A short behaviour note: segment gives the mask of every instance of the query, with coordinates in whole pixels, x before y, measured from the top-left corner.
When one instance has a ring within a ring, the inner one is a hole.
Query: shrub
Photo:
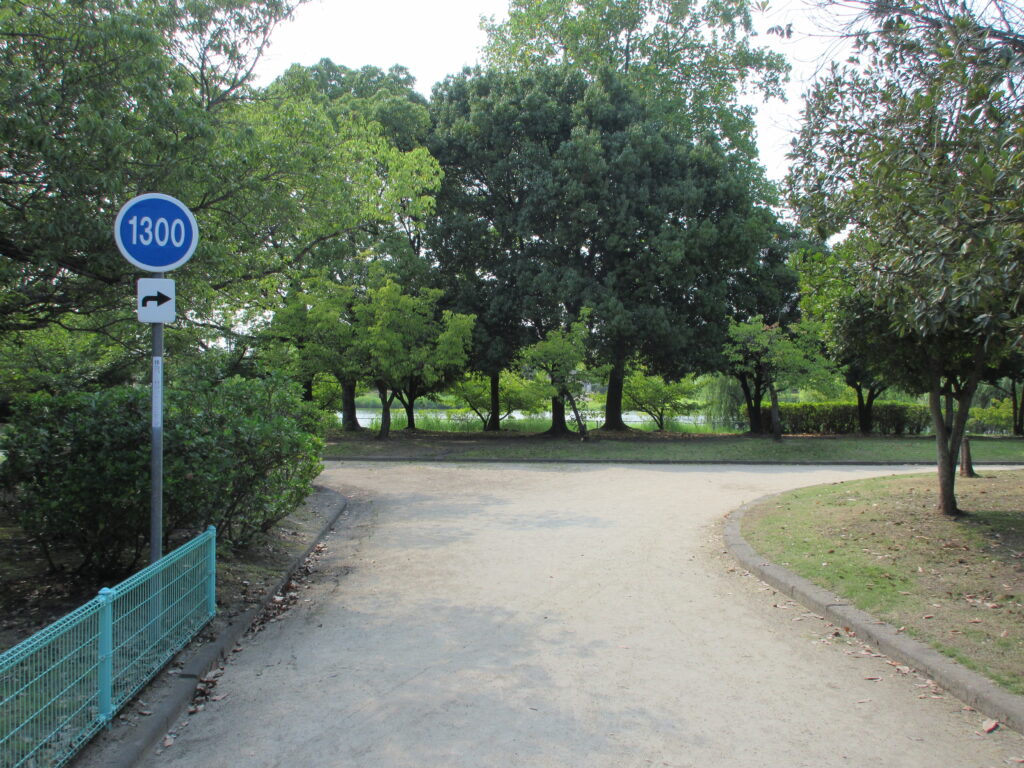
[[[860,431],[856,403],[780,403],[780,414],[784,432],[792,434],[852,434]],[[875,403],[873,407],[874,433],[884,435],[920,435],[930,427],[930,416],[927,408],[917,404],[891,403]]]
[[[149,487],[149,399],[145,392],[123,387],[102,392],[55,396],[38,394],[18,401],[2,443],[7,459],[0,467],[5,505],[10,505],[22,528],[40,545],[52,568],[64,565],[64,550],[70,548],[77,560],[72,570],[113,577],[137,561],[146,546],[144,531],[148,530]]]
[[[12,506],[23,529],[40,544],[52,566],[107,577],[120,575],[134,567],[148,547],[150,483],[150,396],[147,388],[120,387],[100,392],[57,396],[37,395],[20,401],[2,443],[8,458],[0,467],[5,503]],[[246,380],[238,378],[165,393],[164,480],[164,537],[180,531],[191,532],[215,523],[221,540],[238,545],[271,526],[302,502],[319,470],[321,417],[311,405],[302,403],[297,389],[276,379]]]
[[[281,379],[252,379],[232,378],[215,385],[193,386],[188,392],[174,391],[166,424],[165,489],[165,515],[179,527],[204,528],[211,523],[217,526],[219,539],[235,544],[245,543],[256,533],[266,531],[300,505],[311,489],[311,482],[321,471],[320,457],[326,425],[325,415],[310,403],[302,402],[298,387]]]
[[[1013,429],[1013,404],[1009,398],[993,400],[989,408],[971,408],[967,429],[971,434],[1010,434]]]

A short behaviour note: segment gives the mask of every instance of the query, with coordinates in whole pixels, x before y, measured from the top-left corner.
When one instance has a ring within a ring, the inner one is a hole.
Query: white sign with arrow
[[[175,281],[171,279],[157,278],[142,278],[137,281],[137,313],[139,322],[169,324],[174,323],[176,318]]]

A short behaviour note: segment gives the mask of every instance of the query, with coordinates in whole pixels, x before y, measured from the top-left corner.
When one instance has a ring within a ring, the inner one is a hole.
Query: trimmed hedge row
[[[832,403],[780,403],[780,416],[784,432],[792,434],[854,434],[860,431],[856,403]],[[875,403],[873,407],[873,433],[883,435],[920,435],[930,427],[931,420],[927,407],[916,404],[894,403]]]

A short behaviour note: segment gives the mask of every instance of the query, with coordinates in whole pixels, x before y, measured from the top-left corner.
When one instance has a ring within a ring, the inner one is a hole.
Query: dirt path
[[[332,464],[319,481],[354,494],[354,503],[363,515],[355,539],[332,538],[319,576],[287,617],[254,637],[228,667],[217,688],[220,698],[182,728],[174,744],[143,766],[347,766],[380,768],[701,766],[929,766],[1004,766],[1024,757],[1024,738],[1005,730],[981,736],[982,717],[852,643],[832,636],[833,629],[740,572],[721,550],[719,524],[726,511],[762,495],[793,487],[894,472],[891,468],[626,467],[366,464]]]

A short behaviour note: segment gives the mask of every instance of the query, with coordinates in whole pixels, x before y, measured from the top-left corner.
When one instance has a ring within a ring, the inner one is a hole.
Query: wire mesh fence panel
[[[212,528],[112,589],[102,589],[98,597],[0,655],[0,768],[53,768],[66,762],[209,621],[215,610],[215,532]]]
[[[207,604],[207,582],[214,576],[208,569],[208,548],[216,545],[212,533],[208,531],[115,588],[113,628],[113,699],[115,708],[120,707],[181,649],[212,616],[212,607]]]
[[[100,600],[94,599],[67,616],[34,635],[0,657],[0,765],[5,767],[58,765],[91,737],[102,725],[99,715],[99,628]]]

